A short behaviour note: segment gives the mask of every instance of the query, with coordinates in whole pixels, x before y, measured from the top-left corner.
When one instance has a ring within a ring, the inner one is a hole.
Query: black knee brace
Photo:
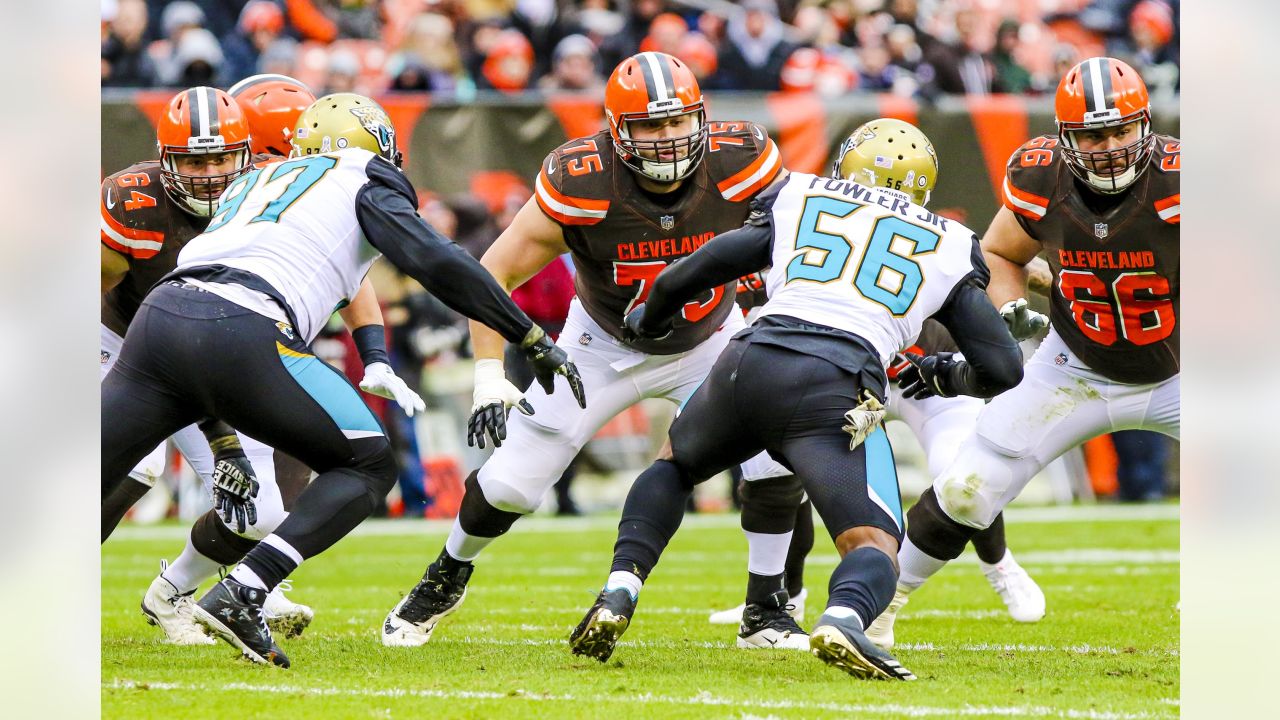
[[[970,539],[978,531],[974,528],[955,522],[940,507],[933,488],[929,487],[907,514],[908,537],[916,546],[927,554],[940,560],[952,560],[959,556]]]
[[[472,536],[493,538],[500,536],[509,530],[516,521],[521,517],[520,513],[498,509],[487,501],[478,482],[478,469],[470,473],[465,482],[465,491],[459,510],[458,521],[463,531]]]
[[[211,509],[203,515],[193,524],[190,534],[190,541],[193,548],[202,555],[222,565],[233,565],[241,560],[246,553],[257,545],[258,541],[237,535],[222,522],[216,511]]]
[[[795,474],[786,476],[756,480],[743,483],[742,494],[743,505],[741,523],[743,530],[756,533],[775,534],[790,532],[794,529],[796,510],[804,495],[803,485]]]

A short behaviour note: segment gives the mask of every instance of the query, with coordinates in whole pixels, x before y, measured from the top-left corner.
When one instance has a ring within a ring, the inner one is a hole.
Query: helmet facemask
[[[1123,192],[1136,181],[1146,169],[1153,151],[1155,138],[1151,128],[1151,117],[1148,109],[1126,116],[1082,123],[1058,122],[1061,152],[1071,172],[1099,193],[1114,194]],[[1077,133],[1124,126],[1135,121],[1139,122],[1137,139],[1123,146],[1107,150],[1082,150],[1079,146]],[[1107,165],[1124,167],[1118,172],[1108,170]],[[1118,111],[1110,110],[1113,114],[1118,115]]]
[[[186,148],[175,146],[162,146],[160,159],[162,184],[166,192],[179,207],[192,214],[203,217],[210,217],[215,214],[221,195],[233,180],[250,170],[250,151],[247,141],[226,146],[221,145],[198,148]],[[178,158],[184,156],[222,154],[234,153],[234,169],[228,172],[214,175],[189,175],[178,170]]]
[[[616,127],[615,148],[621,160],[629,167],[644,177],[659,183],[674,183],[687,177],[698,167],[704,156],[707,144],[708,132],[704,106],[701,102],[685,107],[677,98],[672,100],[651,102],[649,111],[644,113],[627,113],[617,118],[609,117]],[[672,138],[645,140],[631,138],[630,122],[678,117],[693,115],[694,130],[689,134]],[[668,109],[654,107],[667,103],[673,105]],[[671,159],[661,159],[663,154],[669,155]]]

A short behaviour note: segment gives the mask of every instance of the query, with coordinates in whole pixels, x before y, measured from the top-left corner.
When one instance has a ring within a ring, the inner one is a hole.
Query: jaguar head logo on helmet
[[[938,169],[937,155],[928,137],[912,124],[892,118],[880,118],[866,123],[853,131],[841,145],[833,165],[832,175],[867,185],[903,193],[914,203],[925,206],[937,181]]]
[[[157,123],[157,140],[160,154],[161,180],[166,192],[181,209],[193,214],[206,217],[214,215],[220,196],[231,181],[249,170],[251,135],[249,125],[240,106],[226,93],[215,88],[200,86],[183,91],[174,96]]]
[[[404,158],[398,149],[394,127],[387,113],[378,103],[367,97],[352,93],[335,93],[318,99],[299,116],[291,142],[293,148],[291,156],[296,157],[330,152],[351,147],[359,147],[370,151],[391,162],[399,169]]]
[[[672,184],[689,176],[698,166],[705,155],[708,133],[703,96],[694,73],[679,59],[661,52],[642,52],[623,61],[612,73],[605,90],[605,112],[615,150],[622,162],[643,177],[660,184]]]
[[[1131,66],[1115,58],[1093,57],[1076,64],[1062,79],[1056,92],[1055,113],[1063,158],[1072,172],[1097,192],[1109,194],[1123,192],[1147,169],[1154,145],[1148,91],[1141,77]]]
[[[291,140],[299,115],[317,99],[305,84],[291,77],[275,74],[259,74],[244,79],[232,86],[227,92],[240,107],[249,125],[251,136],[251,149],[254,154],[267,154],[285,157],[291,153]]]

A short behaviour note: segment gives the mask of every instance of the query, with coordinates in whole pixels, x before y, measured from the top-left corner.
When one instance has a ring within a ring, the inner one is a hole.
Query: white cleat
[[[711,624],[734,625],[740,625],[742,621],[742,615],[745,607],[745,603],[733,608],[711,613],[709,620]],[[799,594],[790,600],[788,611],[797,622],[803,622],[805,611],[805,604],[807,597],[807,588],[803,588]]]
[[[285,580],[267,595],[263,608],[264,618],[271,631],[289,639],[300,636],[314,618],[314,611],[308,606],[291,601],[284,594],[284,590],[292,590],[292,585]]]
[[[885,650],[890,650],[894,645],[894,624],[897,614],[908,601],[908,592],[900,584],[896,589],[894,597],[886,609],[865,631],[865,636],[877,646]]]
[[[193,615],[195,590],[182,594],[162,575],[167,566],[167,562],[161,561],[162,572],[152,582],[141,602],[141,609],[150,624],[160,627],[167,637],[168,642],[178,645],[214,645],[216,641],[204,633],[201,627],[195,623]]]
[[[1026,571],[1016,562],[1011,553],[1006,552],[1004,559],[995,565],[983,565],[983,572],[991,586],[1004,602],[1010,615],[1015,621],[1025,623],[1035,623],[1044,617],[1046,609],[1046,600],[1043,592]]]

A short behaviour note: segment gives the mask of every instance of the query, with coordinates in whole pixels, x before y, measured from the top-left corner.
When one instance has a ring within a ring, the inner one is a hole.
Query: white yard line
[[[1096,720],[1145,720],[1155,718],[1172,718],[1176,715],[1089,710],[1061,709],[1038,706],[983,706],[941,707],[893,704],[865,704],[780,700],[771,701],[727,698],[703,692],[687,697],[649,694],[627,695],[584,695],[448,690],[343,688],[339,687],[310,687],[295,685],[260,685],[244,683],[226,683],[216,687],[199,684],[116,680],[102,685],[109,690],[154,690],[222,693],[227,690],[252,693],[322,696],[443,699],[520,700],[535,702],[552,702],[650,704],[735,707],[768,710],[820,710],[845,713],[882,714],[891,713],[913,717],[942,717],[969,716],[1077,718]]]
[[[1071,523],[1078,522],[1178,521],[1180,506],[1168,504],[1124,505],[1013,507],[1005,510],[1006,521],[1011,524]],[[523,519],[517,526],[520,533],[570,533],[588,530],[616,529],[618,521],[616,513],[582,518],[562,518],[538,516]],[[396,520],[374,519],[361,524],[352,534],[358,536],[400,536],[447,535],[453,520]],[[116,530],[111,539],[124,540],[153,540],[184,539],[189,533],[189,525],[150,526],[125,525]],[[722,528],[739,526],[739,516],[734,513],[720,513],[687,516],[681,526],[687,528]]]

